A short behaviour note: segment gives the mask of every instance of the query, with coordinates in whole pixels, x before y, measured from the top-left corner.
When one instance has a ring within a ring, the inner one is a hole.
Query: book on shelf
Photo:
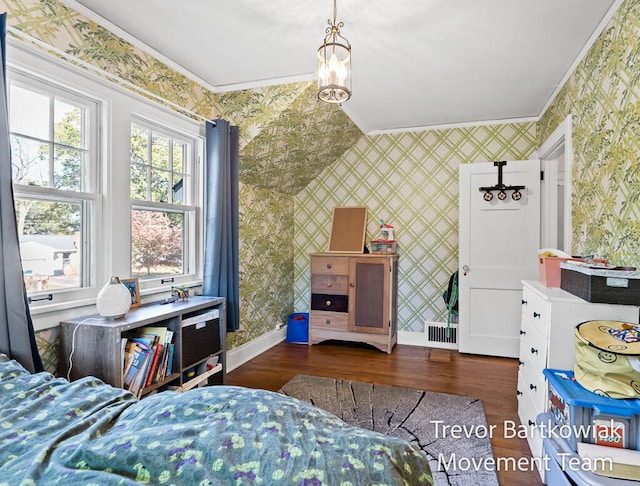
[[[144,363],[145,358],[149,351],[134,341],[132,353],[133,355],[131,364],[128,370],[124,380],[124,386],[126,389],[130,389],[131,385],[135,378],[139,373]]]
[[[147,376],[145,380],[145,387],[151,386],[156,380],[158,364],[160,355],[162,352],[163,344],[158,342],[154,344],[151,350],[151,362]]]
[[[140,369],[136,374],[133,380],[129,389],[132,393],[138,397],[141,395],[149,368],[151,360],[151,353],[147,352],[144,357],[142,365]]]
[[[172,373],[172,369],[174,354],[174,346],[176,346],[172,343],[173,344],[169,344],[169,348],[167,364],[167,375],[169,375]]]
[[[170,372],[171,368],[169,362],[173,352],[173,346],[172,342],[174,333],[165,327],[157,326],[147,326],[137,330],[136,335],[128,338],[124,344],[123,359],[123,382],[125,388],[139,396],[143,389],[163,380]]]
[[[135,348],[136,344],[130,341],[125,338],[126,342],[123,353],[123,373],[122,377],[123,383],[125,382],[128,372],[133,362]]]

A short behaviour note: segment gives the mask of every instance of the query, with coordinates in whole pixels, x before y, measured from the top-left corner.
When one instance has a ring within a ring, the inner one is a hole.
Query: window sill
[[[60,321],[68,319],[72,319],[96,313],[95,302],[95,298],[86,298],[77,300],[55,303],[49,303],[37,305],[32,304],[29,306],[33,321],[35,331],[38,331],[58,326]],[[161,287],[153,287],[145,289],[141,291],[141,298],[142,304],[156,302],[170,295],[171,290],[170,286],[165,285]],[[179,283],[176,285],[184,285],[193,292],[202,289],[202,280],[193,280],[186,282]]]

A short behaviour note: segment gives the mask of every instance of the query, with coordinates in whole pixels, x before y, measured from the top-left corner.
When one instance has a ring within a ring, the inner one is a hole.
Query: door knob
[[[463,275],[467,275],[467,274],[470,270],[470,269],[467,265],[463,265],[462,269],[463,271]]]

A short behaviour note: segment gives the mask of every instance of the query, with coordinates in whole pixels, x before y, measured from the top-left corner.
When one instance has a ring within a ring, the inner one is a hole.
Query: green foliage
[[[25,214],[24,220],[18,222],[21,227],[21,234],[30,235],[69,235],[81,230],[81,209],[79,203],[25,200],[17,200],[16,209],[19,214]]]
[[[187,155],[186,144],[167,136],[157,134],[150,129],[133,125],[131,132],[131,177],[130,190],[131,198],[137,200],[179,204],[183,202],[175,185],[184,179],[184,159]]]
[[[75,107],[66,112],[60,121],[54,125],[54,136],[55,144],[43,141],[39,143],[16,136],[12,136],[12,160],[13,180],[20,184],[50,186],[50,181],[53,175],[53,185],[55,189],[81,190],[83,153],[78,148],[81,144],[81,124],[82,112],[80,107]],[[25,199],[17,198],[15,204],[19,234],[66,235],[81,231],[81,208],[78,203]],[[53,156],[54,174],[49,173],[49,159]],[[41,174],[41,179],[37,180],[33,174]],[[40,147],[36,150],[32,149],[36,145]]]
[[[72,110],[68,111],[62,120],[54,126],[54,140],[60,144],[55,148],[54,161],[54,187],[58,189],[77,190],[82,190],[82,174],[81,172],[83,156],[82,151],[72,147],[81,147],[82,143],[81,121],[82,115],[82,111],[78,106]]]

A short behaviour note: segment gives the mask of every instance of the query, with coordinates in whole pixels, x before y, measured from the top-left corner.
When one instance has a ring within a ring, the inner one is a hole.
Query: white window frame
[[[85,135],[88,139],[86,171],[83,175],[83,190],[79,191],[57,189],[52,187],[21,184],[13,183],[14,197],[47,202],[60,202],[79,203],[82,207],[82,227],[80,243],[82,250],[81,266],[82,270],[79,287],[58,289],[44,289],[29,292],[30,307],[45,306],[48,302],[63,303],[82,301],[94,295],[97,241],[96,229],[101,226],[100,194],[97,182],[101,164],[99,146],[99,133],[101,102],[97,99],[57,83],[14,69],[7,71],[7,86],[15,85],[49,97],[54,96],[85,106]],[[50,143],[56,145],[50,132]],[[53,301],[46,299],[49,295],[53,297]]]
[[[203,238],[202,220],[203,190],[204,124],[150,100],[106,79],[94,75],[85,69],[75,66],[56,57],[44,54],[35,48],[8,37],[7,42],[7,75],[15,73],[62,87],[99,103],[97,134],[97,168],[94,174],[96,193],[91,195],[90,238],[94,242],[90,267],[90,286],[76,291],[57,291],[53,301],[40,301],[29,304],[36,331],[56,326],[63,320],[96,313],[95,303],[98,292],[111,276],[130,278],[131,232],[131,201],[129,197],[130,177],[129,169],[130,151],[130,128],[132,120],[147,120],[195,141],[193,180],[193,215],[188,236],[193,245],[185,265],[190,272],[177,278],[171,283],[161,283],[160,279],[140,280],[141,299],[143,304],[164,299],[174,284],[196,287],[202,285]],[[41,196],[50,197],[49,188],[34,188]],[[180,211],[185,209],[184,205],[179,205]],[[77,198],[76,191],[69,191]]]
[[[145,200],[131,199],[131,209],[182,213],[185,217],[183,231],[183,273],[153,277],[139,277],[140,289],[151,288],[166,285],[192,284],[197,275],[197,267],[199,250],[197,241],[199,208],[202,206],[199,187],[197,182],[203,178],[198,177],[202,153],[203,143],[198,133],[187,133],[174,120],[171,127],[137,114],[133,114],[130,126],[136,125],[173,139],[187,142],[189,149],[187,165],[185,172],[188,178],[185,182],[185,189],[183,193],[183,204],[168,203]]]
[[[192,144],[191,158],[188,185],[185,191],[186,196],[183,204],[160,203],[151,201],[130,200],[130,214],[133,209],[159,210],[185,213],[184,234],[183,274],[169,275],[139,279],[140,289],[143,295],[169,289],[174,285],[198,286],[202,284],[202,212],[202,189],[203,173],[202,162],[204,151],[204,140],[200,134],[202,125],[171,111],[147,104],[134,106],[131,112],[129,127],[130,134],[132,125],[142,126],[160,134],[186,141]],[[130,249],[126,258],[131,272],[131,253]],[[130,158],[127,158],[127,170],[129,170]]]

